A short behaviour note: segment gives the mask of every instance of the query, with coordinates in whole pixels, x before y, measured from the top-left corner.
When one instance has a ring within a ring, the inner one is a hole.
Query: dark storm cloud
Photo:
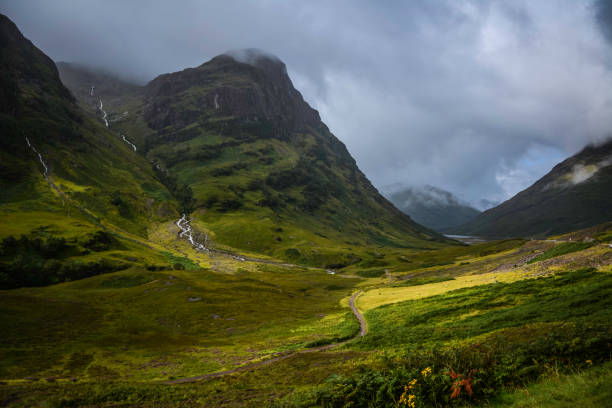
[[[595,3],[597,21],[603,34],[612,45],[612,0],[597,0]]]
[[[512,1],[485,1],[427,0],[378,2],[364,1],[230,1],[206,2],[53,0],[5,0],[0,9],[16,21],[26,36],[56,60],[78,61],[103,67],[130,77],[148,81],[157,74],[195,66],[226,50],[255,47],[276,55],[286,63],[294,83],[334,132],[346,144],[362,169],[378,187],[396,183],[436,185],[454,192],[468,200],[507,198],[546,173],[554,164],[590,142],[599,141],[611,134],[612,124],[612,76],[609,38],[610,2],[580,0]]]

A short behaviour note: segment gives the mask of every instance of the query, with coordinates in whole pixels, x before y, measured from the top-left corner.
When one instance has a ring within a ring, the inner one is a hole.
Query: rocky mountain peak
[[[280,59],[258,50],[247,49],[222,54],[195,68],[191,68],[157,77],[146,86],[146,97],[145,118],[151,128],[158,129],[169,126],[180,128],[198,119],[220,117],[249,122],[268,123],[280,132],[290,133],[322,125],[317,111],[311,108],[304,100],[302,96],[294,87],[287,73],[286,66]]]

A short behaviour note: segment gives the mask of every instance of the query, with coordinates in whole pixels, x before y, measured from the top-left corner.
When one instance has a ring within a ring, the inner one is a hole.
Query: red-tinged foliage
[[[450,380],[455,380],[451,387],[452,392],[450,398],[451,399],[460,397],[462,389],[471,397],[473,394],[472,385],[473,387],[473,375],[477,371],[474,369],[470,370],[466,375],[456,373],[452,368],[447,374],[452,379]]]

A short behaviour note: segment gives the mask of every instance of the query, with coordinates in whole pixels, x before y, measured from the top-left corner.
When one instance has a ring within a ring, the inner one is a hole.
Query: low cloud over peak
[[[195,66],[229,49],[236,50],[252,45],[280,57],[287,67],[293,83],[355,157],[360,167],[377,187],[399,182],[415,185],[433,184],[473,202],[483,199],[503,201],[539,178],[564,158],[580,150],[585,144],[602,141],[612,134],[612,8],[610,0],[546,0],[530,2],[455,0],[395,2],[337,1],[200,2],[193,0],[177,3],[158,1],[83,1],[5,0],[0,9],[17,23],[25,35],[55,60],[75,61],[106,68],[128,77],[149,80],[158,74]],[[260,53],[240,50],[235,58],[250,61]]]

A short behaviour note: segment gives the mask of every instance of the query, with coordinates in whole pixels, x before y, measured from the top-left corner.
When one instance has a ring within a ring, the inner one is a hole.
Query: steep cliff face
[[[9,19],[0,14],[0,82],[10,85],[2,90],[0,101],[0,215],[3,227],[0,231],[0,287],[46,284],[124,268],[137,263],[143,264],[142,249],[130,251],[117,237],[128,233],[145,237],[150,222],[177,216],[176,203],[167,190],[155,177],[149,163],[80,108],[68,89],[62,84],[53,61],[26,39]]]
[[[587,146],[580,152],[555,166],[551,171],[531,186],[500,205],[484,212],[469,223],[457,228],[453,232],[488,237],[507,237],[511,236],[540,237],[577,230],[612,220],[612,140],[598,146]]]
[[[293,86],[287,74],[285,64],[274,57],[249,51],[246,59],[238,60],[232,55],[220,55],[199,67],[187,69],[176,73],[161,75],[149,83],[146,88],[146,101],[144,115],[150,127],[157,130],[167,126],[177,127],[195,120],[204,121],[212,117],[230,117],[236,120],[251,122],[273,122],[278,127],[290,132],[304,130],[311,126],[317,126],[321,122],[318,113],[307,105],[300,94]]]

